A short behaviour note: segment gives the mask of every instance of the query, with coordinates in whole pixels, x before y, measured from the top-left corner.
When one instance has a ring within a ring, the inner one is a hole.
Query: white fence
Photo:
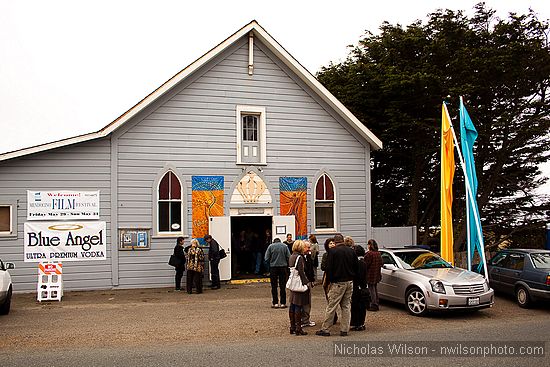
[[[380,247],[412,246],[417,245],[417,230],[416,226],[409,226],[405,227],[372,227],[372,238],[374,238]]]

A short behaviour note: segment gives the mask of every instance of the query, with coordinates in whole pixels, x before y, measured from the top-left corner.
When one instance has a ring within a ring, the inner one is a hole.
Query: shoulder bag
[[[182,265],[182,263],[181,259],[174,255],[171,255],[169,259],[169,260],[168,264],[174,267],[177,267]]]
[[[303,292],[307,291],[308,287],[302,283],[302,281],[299,273],[296,267],[298,263],[300,257],[298,256],[296,260],[295,266],[290,268],[290,275],[288,280],[286,284],[286,288],[293,292],[303,293]]]

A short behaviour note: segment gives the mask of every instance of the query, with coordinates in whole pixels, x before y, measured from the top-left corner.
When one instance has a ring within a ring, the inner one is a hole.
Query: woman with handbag
[[[310,286],[309,281],[305,273],[304,268],[305,261],[303,256],[306,250],[305,242],[301,240],[297,240],[293,244],[292,248],[293,252],[289,259],[290,275],[287,285],[289,287],[290,295],[289,299],[290,301],[289,313],[290,325],[290,334],[295,334],[296,336],[307,335],[307,332],[303,331],[301,322],[303,310],[303,306],[309,304],[310,300]],[[305,289],[298,289],[305,287]]]
[[[180,292],[181,288],[181,280],[183,276],[185,269],[186,258],[184,252],[184,237],[178,237],[174,249],[173,258],[174,256],[174,265],[176,273],[175,274],[175,290]]]

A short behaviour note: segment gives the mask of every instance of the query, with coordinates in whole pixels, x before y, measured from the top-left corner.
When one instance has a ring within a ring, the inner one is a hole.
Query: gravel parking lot
[[[271,309],[270,286],[265,283],[237,285],[225,285],[219,290],[207,290],[202,294],[189,294],[166,288],[146,289],[90,291],[78,291],[66,292],[61,302],[36,302],[36,294],[14,294],[11,314],[0,317],[0,350],[15,352],[49,347],[47,340],[55,340],[57,344],[67,348],[82,346],[89,348],[122,345],[133,347],[161,345],[165,346],[196,342],[198,337],[202,343],[218,342],[231,343],[245,342],[250,343],[269,339],[288,338],[288,309]],[[352,332],[355,338],[374,336],[389,329],[429,331],[443,328],[452,329],[454,325],[480,327],[480,323],[510,322],[535,316],[546,318],[550,315],[550,306],[540,305],[534,309],[526,310],[517,307],[512,299],[498,297],[493,308],[471,313],[435,314],[425,318],[411,317],[401,305],[382,303],[380,312],[369,312],[367,316],[367,330],[362,332]],[[326,304],[321,286],[313,289],[312,319],[320,326]],[[311,334],[305,338],[319,338],[311,335],[318,327],[308,328]],[[333,334],[338,335],[338,326],[333,326]],[[336,340],[340,336],[330,336]]]

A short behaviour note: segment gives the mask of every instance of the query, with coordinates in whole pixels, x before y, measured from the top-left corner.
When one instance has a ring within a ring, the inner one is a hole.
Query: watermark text
[[[528,342],[520,341],[514,342],[492,341],[453,341],[443,342],[421,341],[387,341],[355,342],[351,341],[349,342],[334,342],[333,347],[334,348],[333,355],[337,357],[479,357],[483,358],[500,357],[545,357],[545,342]]]

